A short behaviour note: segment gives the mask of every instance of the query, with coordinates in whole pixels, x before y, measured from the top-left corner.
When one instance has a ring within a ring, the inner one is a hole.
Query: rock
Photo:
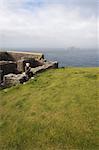
[[[15,74],[17,69],[17,65],[16,62],[10,61],[0,61],[0,70],[4,71],[3,72],[3,76],[4,75],[11,73]]]
[[[17,74],[19,75],[13,74],[7,74],[9,75],[5,75],[4,78],[4,86],[7,87],[13,86],[18,84],[23,83],[29,80],[28,79],[26,76],[27,75],[21,74]]]
[[[1,85],[3,78],[3,70],[0,70],[0,85]]]
[[[44,65],[34,68],[31,69],[31,70],[33,73],[34,74],[40,73],[48,69],[49,69],[53,68],[51,69],[58,68],[58,62],[56,61],[54,62],[45,62]]]
[[[19,74],[17,78],[18,80],[21,84],[22,84],[30,79],[24,74],[20,74],[20,76]]]
[[[44,71],[48,69],[57,68],[58,68],[58,62],[54,61],[56,62],[46,61],[48,60],[44,59],[44,55],[40,53],[21,52],[0,52],[0,87],[7,87],[19,84],[19,83],[23,83],[22,84],[27,81],[31,78],[32,79],[34,79],[33,75]],[[31,68],[31,70],[29,74],[28,75],[22,74],[25,70],[26,63],[29,63]]]

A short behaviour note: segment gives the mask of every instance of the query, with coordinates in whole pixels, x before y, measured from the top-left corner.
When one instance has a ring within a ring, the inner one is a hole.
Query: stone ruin
[[[36,74],[44,71],[51,68],[58,68],[58,64],[55,60],[55,62],[50,61],[46,61],[44,58],[44,55],[42,53],[22,52],[10,51],[6,51],[8,52],[1,51],[0,54],[0,86],[7,87],[15,85],[21,83],[26,82],[26,79],[24,74],[25,68],[26,63],[29,63],[31,68],[31,70],[34,76]]]

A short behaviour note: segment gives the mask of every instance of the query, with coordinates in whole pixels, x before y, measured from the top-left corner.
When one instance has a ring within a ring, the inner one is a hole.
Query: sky
[[[99,19],[99,14],[98,10],[99,2],[98,0],[0,0],[0,48],[65,48],[69,47],[86,48],[93,48],[93,49],[98,47],[99,38],[99,23],[98,25]]]

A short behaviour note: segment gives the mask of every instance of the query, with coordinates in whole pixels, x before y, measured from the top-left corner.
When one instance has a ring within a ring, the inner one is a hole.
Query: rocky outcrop
[[[1,85],[3,81],[3,85],[6,87],[12,86],[17,84],[26,82],[28,80],[27,76],[22,73],[26,70],[25,69],[26,63],[29,63],[31,68],[31,72],[33,76],[34,75],[38,73],[42,72],[48,69],[54,68],[58,68],[58,63],[56,62],[51,62],[47,61],[44,59],[44,55],[40,53],[36,53],[22,52],[0,52],[0,85]]]
[[[28,63],[29,63],[31,68],[35,68],[39,66],[41,66],[45,63],[40,61],[42,60],[37,60],[33,58],[22,58],[21,60],[17,61],[17,68],[18,72],[24,72],[25,70],[25,64]]]
[[[0,54],[0,61],[4,60],[7,61],[17,61],[21,59],[22,58],[33,58],[39,60],[44,59],[44,55],[42,53],[38,53],[26,52],[10,51],[4,52],[1,51]]]
[[[2,70],[4,76],[5,75],[11,73],[16,73],[17,67],[17,66],[16,62],[10,61],[0,61],[0,70]]]
[[[4,87],[8,87],[13,86],[18,84],[23,83],[29,80],[28,79],[26,76],[27,75],[21,74],[17,74],[19,75],[13,74],[7,74],[9,75],[5,75],[4,78]]]
[[[29,80],[25,74],[24,73],[22,74],[17,74],[19,75],[13,74],[9,74],[4,76],[4,86],[7,87],[13,86],[18,84],[23,83]],[[48,62],[50,63],[47,62],[43,65],[35,68],[31,68],[31,72],[35,75],[39,73],[43,72],[48,69],[55,68],[57,67],[58,63],[56,62]]]
[[[46,70],[51,69],[58,68],[58,64],[55,60],[55,62],[45,62],[44,65],[36,67],[37,68],[33,68],[31,69],[34,75],[35,74],[40,73]]]

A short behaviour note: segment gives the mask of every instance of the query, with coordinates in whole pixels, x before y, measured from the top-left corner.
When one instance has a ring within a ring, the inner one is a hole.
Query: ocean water
[[[52,60],[53,61],[55,60],[59,62],[59,67],[71,66],[82,67],[98,67],[99,65],[99,52],[95,50],[62,50],[58,51],[54,50],[52,51],[44,51],[43,53],[45,54],[45,58],[48,60]]]
[[[48,49],[44,50],[36,49],[35,50],[31,49],[26,49],[22,48],[24,49],[15,49],[18,51],[25,51],[36,52],[40,52],[44,53],[46,59],[49,60],[54,61],[58,61],[59,63],[59,67],[71,66],[76,67],[99,67],[99,51],[95,49],[66,49],[68,50],[64,49]]]

